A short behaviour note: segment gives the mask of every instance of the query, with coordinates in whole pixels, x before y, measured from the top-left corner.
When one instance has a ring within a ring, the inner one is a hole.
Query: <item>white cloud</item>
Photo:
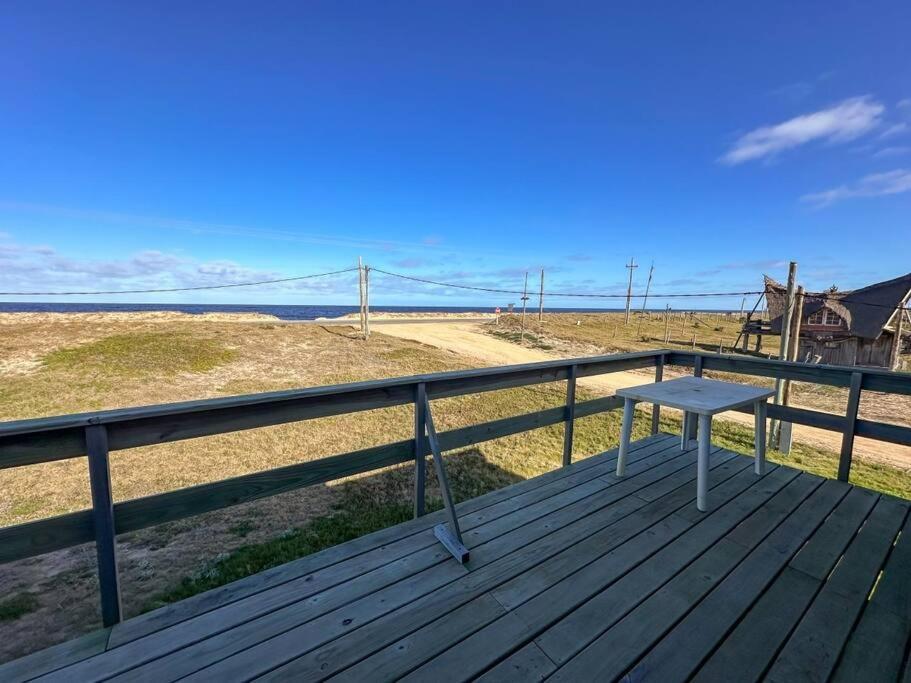
[[[886,139],[903,134],[909,130],[908,124],[904,122],[900,122],[892,125],[885,129],[878,137],[881,139]]]
[[[812,204],[818,208],[830,205],[837,201],[850,198],[883,196],[911,192],[911,170],[903,169],[897,169],[892,171],[868,175],[853,184],[840,186],[826,191],[805,195],[801,198],[804,202]]]
[[[760,127],[740,137],[731,148],[719,161],[728,165],[735,165],[753,160],[773,157],[782,151],[815,141],[843,142],[855,139],[879,125],[884,106],[868,96],[847,99],[830,108],[799,116],[775,125]]]
[[[884,158],[904,155],[911,152],[911,147],[907,146],[892,146],[888,147],[885,147],[879,150],[872,155],[873,158]]]

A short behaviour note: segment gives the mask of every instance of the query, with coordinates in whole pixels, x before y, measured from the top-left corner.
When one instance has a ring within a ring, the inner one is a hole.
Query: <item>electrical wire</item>
[[[524,295],[525,291],[483,287],[443,282],[396,273],[375,268],[369,270],[390,276],[437,286],[493,293]],[[756,291],[721,292],[701,293],[684,293],[662,294],[649,293],[647,296],[654,298],[663,298],[706,297],[741,296],[762,294],[764,290]],[[544,297],[567,297],[625,299],[628,295],[632,298],[643,298],[645,294],[630,294],[624,293],[618,294],[578,293],[544,291]]]
[[[304,280],[356,271],[358,267],[354,267],[335,271],[276,279],[227,284],[172,288],[139,289],[127,290],[95,291],[36,292],[0,292],[0,296],[59,296],[82,295],[107,295],[153,293],[161,293],[208,290],[264,285]]]

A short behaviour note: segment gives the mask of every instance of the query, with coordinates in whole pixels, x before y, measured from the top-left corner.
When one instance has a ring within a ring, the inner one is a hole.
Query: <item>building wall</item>
[[[889,367],[892,341],[892,335],[885,331],[877,340],[869,340],[852,337],[837,339],[814,339],[801,337],[799,347],[798,360],[814,362],[817,356],[821,357],[818,362],[825,364],[844,365],[858,365],[880,367]]]

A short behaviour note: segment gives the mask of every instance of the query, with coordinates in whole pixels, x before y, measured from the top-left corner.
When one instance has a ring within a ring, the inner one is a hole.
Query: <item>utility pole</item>
[[[741,320],[743,319],[743,315],[745,304],[745,295],[742,299],[739,318]]]
[[[631,260],[629,264],[625,266],[629,271],[629,278],[628,291],[626,301],[626,307],[625,324],[628,324],[630,319],[630,311],[633,273],[634,269],[638,267],[635,263],[633,258],[631,256]]]
[[[903,325],[905,314],[904,306],[906,301],[902,300],[899,304],[896,310],[896,321],[894,325],[895,334],[890,354],[890,359],[889,368],[896,371],[900,369]]]
[[[369,339],[370,334],[369,317],[369,267],[365,265],[364,268],[364,310],[365,332],[365,339]]]
[[[526,313],[526,305],[529,298],[527,295],[528,277],[528,272],[526,271],[525,275],[523,292],[522,301],[522,309],[521,330],[520,341],[524,342],[525,325]]]
[[[787,360],[792,361],[798,360],[799,346],[799,339],[803,315],[804,299],[804,290],[803,286],[797,286],[794,315],[792,316],[790,337]],[[788,422],[780,422],[777,442],[779,451],[783,453],[790,453],[792,441],[792,424]],[[789,398],[791,379],[786,379],[784,384],[782,405],[789,406]]]
[[[649,272],[645,294],[643,301],[642,309],[637,329],[637,338],[641,332],[641,325],[642,319],[646,312],[647,301],[653,274],[654,266],[652,261]]]
[[[544,270],[542,267],[540,281],[539,304],[539,313],[538,318],[539,322],[543,322],[544,296]]]
[[[359,255],[358,260],[359,294],[359,322],[361,335],[362,335],[366,338],[364,295],[364,278],[362,258]]]
[[[789,348],[790,335],[795,303],[795,286],[797,267],[797,262],[790,261],[786,292],[786,305],[782,316],[780,333],[779,360],[787,360]],[[780,424],[778,420],[771,420],[769,434],[771,448],[778,448],[780,433]],[[784,381],[778,377],[775,382],[775,392],[774,403],[782,406],[784,398]]]

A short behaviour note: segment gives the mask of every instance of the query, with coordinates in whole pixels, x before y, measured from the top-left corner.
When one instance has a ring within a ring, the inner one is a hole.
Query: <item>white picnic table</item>
[[[688,438],[691,422],[694,418],[698,419],[697,494],[697,509],[706,512],[710,454],[712,415],[753,404],[755,419],[755,471],[759,476],[765,471],[765,425],[768,399],[774,395],[774,390],[742,384],[706,379],[699,377],[684,377],[671,380],[646,384],[617,390],[615,394],[625,399],[619,452],[616,472],[618,476],[624,476],[631,435],[634,407],[637,402],[645,402],[679,409],[684,412],[681,446],[683,450],[689,447]]]

